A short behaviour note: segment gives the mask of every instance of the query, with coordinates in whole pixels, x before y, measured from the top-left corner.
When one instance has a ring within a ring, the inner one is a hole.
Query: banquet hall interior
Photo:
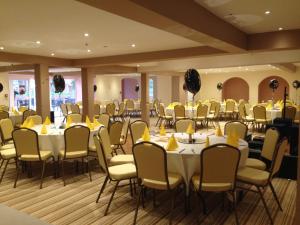
[[[0,0],[0,225],[28,225],[161,224],[220,224],[231,225],[300,224],[300,194],[298,154],[300,143],[300,0],[267,0],[263,1],[237,0],[56,0]]]

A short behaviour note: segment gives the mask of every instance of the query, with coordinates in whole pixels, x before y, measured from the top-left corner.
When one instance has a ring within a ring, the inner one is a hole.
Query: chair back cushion
[[[105,155],[105,158],[108,158],[112,156],[112,150],[111,146],[110,137],[108,131],[109,130],[105,127],[101,127],[99,131],[99,137],[101,144],[102,149],[103,147],[103,151]]]
[[[257,105],[253,107],[254,120],[255,119],[261,119],[265,120],[266,118],[266,109],[265,107],[260,105]]]
[[[175,124],[175,126],[176,132],[180,133],[184,133],[186,132],[189,125],[192,124],[193,129],[195,130],[195,121],[190,119],[179,119],[181,120],[177,120]]]
[[[106,156],[103,150],[103,148],[98,135],[95,134],[93,137],[95,145],[98,158],[99,166],[100,164],[101,168],[106,172],[107,175],[108,169]]]
[[[39,155],[38,136],[37,132],[31,129],[25,128],[22,128],[14,130],[12,134],[17,156],[26,155]]]
[[[281,166],[281,165],[285,152],[287,152],[288,148],[288,142],[287,138],[284,138],[278,145],[275,153],[273,163],[271,169],[271,177],[272,177],[277,174]]]
[[[12,137],[12,133],[14,129],[12,121],[8,118],[0,120],[0,128],[2,141],[6,141],[11,139]]]
[[[274,152],[279,139],[279,133],[277,129],[273,127],[271,128],[269,128],[266,132],[264,141],[262,149],[261,156],[265,158],[266,159],[271,160],[269,161],[273,160]]]
[[[41,116],[37,115],[31,115],[33,116],[28,116],[28,120],[32,119],[32,120],[34,123],[34,125],[39,125],[43,123],[42,118]]]
[[[185,117],[185,107],[182,105],[175,105],[174,109],[175,117]]]
[[[9,118],[9,113],[7,111],[1,110],[0,111],[0,120],[4,119]]]
[[[248,129],[246,124],[243,123],[238,121],[230,121],[225,124],[224,130],[224,134],[227,135],[231,133],[231,134],[235,132],[238,136],[241,139],[245,139],[247,134]]]
[[[121,133],[122,131],[123,123],[119,121],[116,121],[112,123],[109,127],[109,131],[110,141],[112,145],[116,145],[120,144]]]
[[[64,133],[65,141],[65,152],[85,151],[88,151],[89,144],[89,140],[90,132],[89,128],[81,125],[76,125],[66,129]]]
[[[132,144],[135,144],[137,140],[141,138],[144,132],[145,128],[146,127],[148,126],[147,123],[141,120],[137,120],[130,124],[130,131],[132,139]]]
[[[108,128],[110,117],[108,114],[104,113],[102,114],[100,114],[99,119],[98,118],[99,123],[103,124],[106,128]]]
[[[70,114],[67,116],[67,119],[71,118],[73,123],[81,123],[82,121],[82,115],[80,114],[75,113],[73,114],[74,113]]]
[[[206,118],[206,117],[208,113],[208,106],[203,104],[204,105],[200,104],[199,105],[197,108],[197,115],[198,117],[202,117]]]

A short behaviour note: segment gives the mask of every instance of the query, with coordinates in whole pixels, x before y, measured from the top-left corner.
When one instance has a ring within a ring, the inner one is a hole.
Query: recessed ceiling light
[[[84,33],[84,36],[87,37],[90,35],[88,33]]]
[[[89,50],[88,48],[87,52],[91,52],[90,48]]]
[[[41,42],[40,41],[36,41],[36,44],[40,44]]]
[[[278,28],[279,32],[280,31],[284,29],[281,27]]]
[[[138,65],[137,63],[137,67],[140,67],[139,63]]]
[[[0,46],[0,50],[4,50],[4,47],[2,46]]]
[[[271,13],[268,9],[266,12],[265,10],[265,14],[268,15]]]
[[[51,56],[54,56],[56,54],[52,53],[51,52]]]
[[[137,46],[135,44],[131,44],[131,48],[132,46],[133,48]]]

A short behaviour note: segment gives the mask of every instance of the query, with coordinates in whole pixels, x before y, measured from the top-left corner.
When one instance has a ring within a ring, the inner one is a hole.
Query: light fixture
[[[41,42],[40,41],[36,41],[36,44],[40,44]]]
[[[52,53],[51,52],[51,56],[54,56],[56,54]]]
[[[133,48],[137,46],[135,44],[131,44],[131,48],[132,46]]]
[[[84,33],[84,36],[87,37],[90,35],[88,33]]]
[[[281,27],[278,28],[279,32],[280,31],[284,29]]]
[[[90,48],[89,50],[88,48],[87,52],[91,52]]]
[[[4,50],[4,47],[2,46],[0,46],[0,50]]]
[[[137,67],[140,67],[139,63],[138,65],[137,63]]]
[[[271,13],[268,9],[266,12],[265,10],[265,15],[269,15]]]

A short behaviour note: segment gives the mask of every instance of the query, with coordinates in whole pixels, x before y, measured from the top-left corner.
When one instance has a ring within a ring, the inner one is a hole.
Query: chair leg
[[[1,159],[1,163],[0,168],[1,169],[4,162],[4,159]]]
[[[64,165],[64,161],[62,158],[62,176],[64,187],[66,185],[65,180],[65,176]]]
[[[206,216],[207,214],[207,212],[205,200],[203,196],[198,192],[198,196],[202,203],[203,207],[203,212]]]
[[[120,181],[117,181],[114,189],[108,204],[104,214],[105,217],[107,214],[112,201],[117,188]]]
[[[122,150],[123,154],[127,154],[126,153],[122,145],[120,145],[120,149]]]
[[[44,175],[46,164],[46,160],[45,160],[43,161],[42,162],[42,171],[41,176],[40,189],[42,189]]]
[[[233,202],[233,207],[235,216],[236,224],[239,225],[239,223],[236,207],[236,192],[235,191],[230,194],[232,194]]]
[[[133,198],[133,194],[132,181],[130,177],[129,182],[130,190],[130,194]]]
[[[19,174],[19,169],[18,160],[16,160],[16,169],[17,171],[15,180],[14,184],[14,188],[16,188],[16,186]]]
[[[109,178],[110,177],[106,176],[105,180],[102,186],[100,191],[96,200],[96,202],[97,204],[99,200],[101,195],[104,190],[106,185]]]
[[[136,223],[138,212],[140,201],[141,196],[142,196],[143,189],[141,186],[140,189],[138,196],[137,203],[135,211],[134,220],[133,224],[135,225]]]
[[[87,166],[90,180],[90,183],[92,181],[91,170],[90,169],[90,165],[88,157],[87,158]]]
[[[273,220],[270,213],[265,201],[264,196],[263,198],[263,194],[258,186],[255,187],[257,188],[259,193],[264,206],[268,216],[270,220],[271,224],[273,224]]]
[[[7,159],[2,173],[0,180],[0,184],[1,183],[3,178],[6,171],[6,169],[10,160],[9,158],[8,161]],[[4,161],[3,159],[3,161],[2,164]],[[1,166],[2,166],[2,165],[1,164]]]
[[[272,184],[270,180],[269,184],[274,197],[278,205],[280,210],[283,211],[282,207],[279,201],[278,197]]]

